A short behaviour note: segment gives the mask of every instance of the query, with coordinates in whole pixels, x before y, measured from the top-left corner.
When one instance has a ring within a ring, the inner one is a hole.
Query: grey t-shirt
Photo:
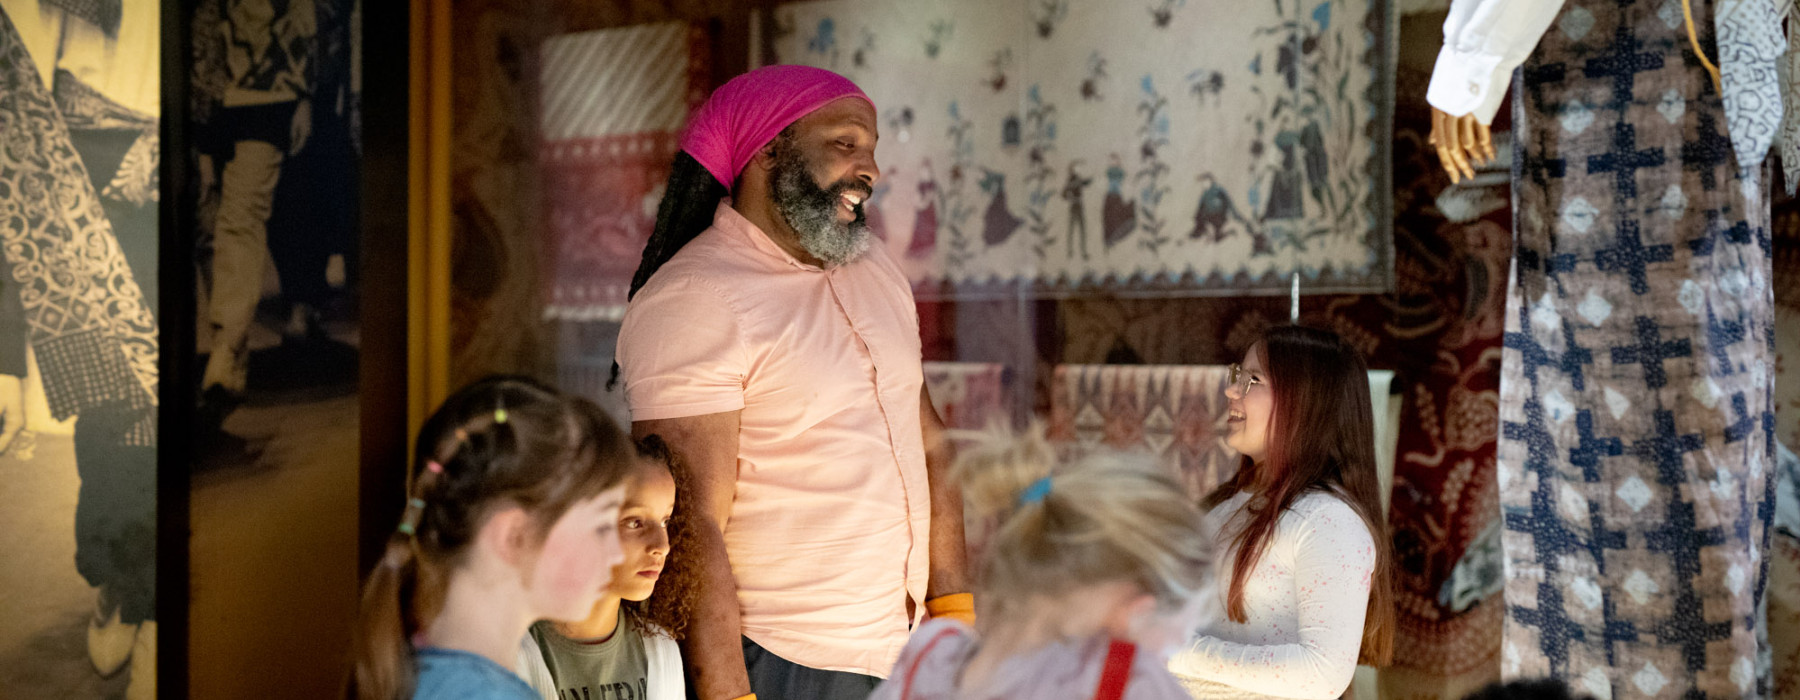
[[[548,622],[538,622],[531,627],[530,634],[542,652],[560,700],[646,700],[648,666],[643,637],[634,625],[621,618],[615,633],[605,641],[597,643],[585,643],[568,639],[562,635]]]

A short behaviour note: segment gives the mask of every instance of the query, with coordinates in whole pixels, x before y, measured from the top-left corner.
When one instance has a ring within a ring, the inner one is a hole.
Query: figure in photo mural
[[[133,700],[156,697],[156,457],[157,321],[142,289],[154,287],[159,112],[157,3],[151,2],[52,2],[0,0],[0,303],[0,475],[7,483],[0,509],[50,537],[16,537],[0,548],[11,570],[0,585],[7,609],[0,614],[1,695],[37,696],[65,692],[124,695]],[[40,384],[48,424],[29,423]],[[65,487],[75,493],[73,513],[63,508]],[[84,649],[86,659],[65,658],[63,649]],[[74,543],[72,562],[60,543]]]
[[[353,376],[355,351],[341,335],[351,320],[339,302],[354,276],[357,179],[351,176],[358,158],[354,124],[358,98],[352,80],[352,3],[348,0],[200,0],[192,5],[191,114],[198,176],[201,351],[204,356],[197,424],[205,460],[231,462],[251,454],[246,440],[224,429],[225,420],[259,388],[284,390],[321,382],[309,373],[329,375],[323,383],[339,383]],[[253,361],[253,351],[270,351],[266,361]]]

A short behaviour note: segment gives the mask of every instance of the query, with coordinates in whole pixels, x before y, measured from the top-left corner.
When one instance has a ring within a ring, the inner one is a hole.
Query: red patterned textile
[[[1141,450],[1156,456],[1176,470],[1189,493],[1197,499],[1224,480],[1236,467],[1238,454],[1224,443],[1227,398],[1223,394],[1229,377],[1226,366],[1181,366],[1061,365],[1054,370],[1050,432],[1051,440],[1086,447],[1102,445],[1125,450]]]
[[[1495,593],[1462,610],[1453,609],[1445,595],[1454,568],[1499,515],[1495,482],[1499,375],[1507,277],[1512,253],[1509,163],[1497,163],[1474,180],[1452,188],[1426,139],[1431,114],[1424,98],[1429,66],[1400,69],[1394,134],[1395,238],[1395,290],[1389,295],[1332,297],[1323,314],[1306,313],[1305,322],[1327,324],[1356,344],[1374,367],[1394,369],[1403,392],[1389,518],[1396,553],[1397,633],[1393,665],[1381,673],[1383,697],[1455,699],[1498,676],[1504,603]],[[1496,143],[1509,139],[1505,115],[1494,123]]]
[[[923,370],[928,392],[940,417],[948,428],[964,430],[983,430],[996,421],[1010,425],[1010,412],[1012,404],[1008,396],[1005,367],[998,363],[925,362]]]
[[[688,114],[706,97],[709,76],[708,34],[698,25],[671,23],[562,35],[547,40],[542,51],[542,96],[538,167],[550,244],[545,246],[546,317],[572,321],[616,321],[623,317],[630,280],[654,226],[658,207]]]
[[[678,132],[667,131],[562,141],[546,144],[540,156],[549,215],[547,223],[554,243],[548,260],[553,282],[546,314],[572,320],[615,319],[622,316],[630,281],[655,222],[657,204],[677,148]]]

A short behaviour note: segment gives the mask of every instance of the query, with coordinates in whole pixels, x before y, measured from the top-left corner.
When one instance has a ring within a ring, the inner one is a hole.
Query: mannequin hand
[[[1472,114],[1453,116],[1432,108],[1432,122],[1428,143],[1435,147],[1442,165],[1454,183],[1474,177],[1471,163],[1480,164],[1492,162],[1495,157],[1489,126],[1480,123]]]

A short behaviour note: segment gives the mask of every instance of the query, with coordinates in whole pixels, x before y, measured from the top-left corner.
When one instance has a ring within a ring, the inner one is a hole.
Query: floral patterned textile
[[[1261,0],[1234,4],[1228,13],[1205,3],[1165,0],[1127,9],[1097,1],[825,0],[776,6],[771,41],[776,61],[830,68],[854,80],[875,100],[883,137],[876,155],[885,173],[864,209],[924,298],[989,299],[1018,288],[1057,294],[1095,290],[1218,295],[1284,290],[1296,271],[1316,290],[1384,292],[1392,281],[1391,193],[1388,182],[1395,17],[1392,3],[1363,0]]]

